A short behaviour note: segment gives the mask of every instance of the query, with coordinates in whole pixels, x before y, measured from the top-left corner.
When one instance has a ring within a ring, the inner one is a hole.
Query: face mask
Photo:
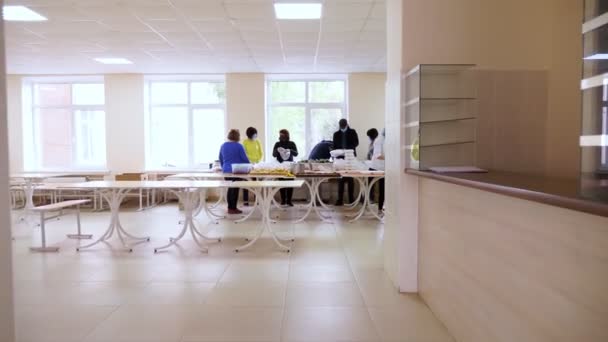
[[[251,139],[254,140],[258,139],[257,138],[257,134],[254,134]]]
[[[347,127],[343,128],[340,128],[341,133],[342,132],[346,132],[347,128]]]

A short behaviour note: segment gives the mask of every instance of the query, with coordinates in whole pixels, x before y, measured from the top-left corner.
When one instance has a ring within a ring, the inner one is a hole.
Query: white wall
[[[144,115],[144,80],[142,74],[127,74],[123,75],[105,75],[106,114],[106,135],[107,157],[107,168],[114,173],[135,172],[140,172],[145,169],[145,138]]]
[[[265,107],[265,76],[261,73],[234,73],[226,75],[226,85],[227,101],[226,105],[227,121],[227,130],[235,128],[240,130],[242,139],[246,138],[245,132],[248,127],[255,127],[258,131],[258,136],[263,145],[263,150],[265,151]]]
[[[109,74],[105,76],[106,88],[106,123],[107,169],[113,173],[138,172],[145,170],[144,84],[144,76],[140,74]],[[265,131],[265,75],[261,73],[235,73],[226,75],[226,88],[227,98],[226,109],[227,129],[234,128],[240,129],[243,138],[247,127],[252,126],[258,128],[258,134],[264,145]],[[357,73],[349,76],[349,116],[352,126],[358,130],[361,142],[359,150],[360,156],[365,156],[367,146],[365,133],[370,127],[384,128],[384,92],[385,78],[383,73]],[[21,89],[22,76],[11,74],[8,78],[8,99],[11,172],[23,171],[23,143]]]
[[[8,174],[9,170],[9,159],[7,107],[7,90],[5,82],[6,76],[5,70],[4,45],[3,41],[0,41],[0,190],[0,289],[0,341],[7,342],[11,342],[15,341],[14,330],[13,285],[12,278],[12,255],[11,222],[8,188],[9,188]],[[0,37],[4,37],[2,18],[0,18]],[[4,3],[0,0],[0,6]]]
[[[386,73],[355,73],[349,75],[348,80],[349,122],[351,127],[357,130],[360,140],[360,144],[357,150],[358,157],[364,159],[367,153],[369,145],[366,133],[369,128],[376,128],[380,132],[385,126],[384,114],[385,112],[385,93]]]
[[[418,180],[414,177],[404,177],[404,170],[405,164],[402,151],[403,144],[401,130],[402,125],[401,106],[401,81],[403,49],[402,28],[404,24],[402,16],[403,2],[399,0],[388,0],[387,5],[387,77],[386,100],[386,123],[387,127],[385,147],[386,161],[386,187],[395,191],[386,191],[386,208],[384,246],[384,260],[385,270],[395,285],[403,292],[416,292],[418,288],[418,188]]]

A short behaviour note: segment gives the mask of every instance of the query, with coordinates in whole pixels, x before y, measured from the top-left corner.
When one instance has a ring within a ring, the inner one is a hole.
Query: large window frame
[[[25,171],[107,171],[107,149],[106,135],[107,125],[105,93],[105,84],[103,76],[83,76],[81,77],[32,77],[24,78],[22,82],[23,134],[23,166]],[[43,167],[42,135],[38,113],[44,109],[66,110],[71,112],[70,129],[72,133],[71,140],[71,163],[63,167]],[[101,85],[104,89],[104,104],[82,104],[56,105],[46,105],[37,103],[37,87],[48,85],[68,85],[72,87],[71,98],[74,102],[73,85],[92,85],[90,84]],[[80,121],[79,112],[103,112],[103,141],[99,142],[103,159],[102,163],[79,163],[78,126]]]
[[[226,95],[221,103],[214,104],[203,104],[193,103],[192,98],[192,84],[199,83],[212,83],[223,84],[225,90],[226,83],[224,75],[207,75],[203,76],[193,75],[165,76],[153,75],[145,78],[144,96],[145,108],[145,162],[146,170],[185,170],[198,169],[204,166],[196,163],[195,150],[194,113],[198,110],[221,110],[223,113],[223,129],[222,134],[225,135],[227,122],[226,101]],[[152,154],[152,113],[154,108],[187,108],[188,132],[188,160],[187,165],[154,165]],[[182,83],[187,85],[187,103],[154,104],[152,97],[152,83]],[[217,157],[207,162],[213,163]],[[218,152],[221,145],[217,145]]]
[[[342,114],[341,118],[348,119],[348,79],[347,75],[314,75],[310,76],[300,75],[267,75],[265,84],[266,118],[265,116],[266,142],[265,141],[266,151],[265,155],[267,160],[272,160],[272,149],[275,143],[278,139],[278,132],[271,132],[270,127],[271,114],[274,108],[287,107],[304,107],[305,123],[304,128],[305,146],[298,146],[299,155],[296,159],[307,159],[309,154],[312,149],[319,141],[311,141],[312,123],[312,113],[314,110],[331,109],[340,109]],[[305,82],[305,93],[304,102],[273,102],[271,82]],[[343,82],[343,102],[310,102],[310,84],[315,82]],[[336,130],[338,130],[338,122],[336,121]],[[289,127],[283,127],[289,130]]]

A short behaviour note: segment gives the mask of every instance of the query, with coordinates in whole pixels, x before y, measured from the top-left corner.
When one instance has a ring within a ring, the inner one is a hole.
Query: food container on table
[[[237,174],[246,174],[250,173],[253,168],[253,165],[248,163],[243,163],[241,164],[232,164],[232,173]]]

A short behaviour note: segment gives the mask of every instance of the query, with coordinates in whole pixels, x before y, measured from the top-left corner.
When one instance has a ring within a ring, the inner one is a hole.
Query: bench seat
[[[30,251],[43,252],[57,252],[60,247],[52,246],[47,246],[46,242],[45,223],[45,213],[63,210],[72,207],[76,207],[77,234],[69,234],[67,238],[76,239],[92,239],[92,234],[81,234],[80,211],[80,205],[89,203],[92,200],[84,199],[79,200],[69,200],[35,207],[31,209],[32,212],[36,212],[40,214],[41,243],[41,247],[30,247]]]
[[[69,200],[50,204],[46,205],[38,206],[31,209],[31,211],[36,212],[49,212],[61,210],[67,208],[74,206],[77,206],[82,204],[86,204],[91,202],[91,200],[87,200],[84,199],[80,200]]]

